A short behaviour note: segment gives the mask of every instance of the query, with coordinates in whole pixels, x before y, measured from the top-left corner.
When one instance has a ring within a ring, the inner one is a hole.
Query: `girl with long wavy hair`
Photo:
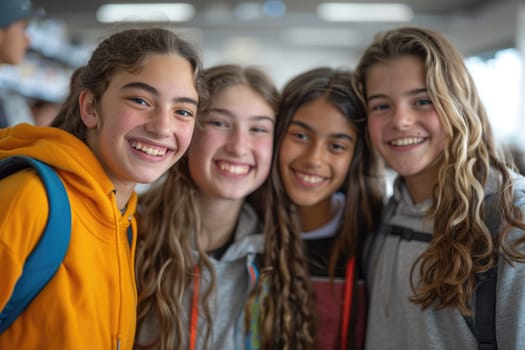
[[[274,210],[268,224],[267,245],[268,259],[279,260],[273,247],[282,244],[283,237],[295,235],[293,242],[299,245],[304,244],[307,264],[316,300],[316,312],[309,316],[317,318],[318,349],[353,349],[362,348],[364,333],[366,303],[362,287],[360,294],[357,289],[358,273],[356,262],[364,236],[373,231],[380,218],[383,197],[380,185],[377,159],[367,146],[365,135],[366,114],[351,85],[351,72],[344,70],[320,67],[305,72],[290,80],[284,87],[277,121],[275,143],[276,154],[271,178],[275,196],[280,204],[280,211]],[[266,265],[271,266],[276,263],[271,260]]]
[[[525,179],[514,172],[496,145],[486,113],[472,79],[459,52],[442,35],[423,28],[403,27],[378,34],[362,56],[356,69],[355,84],[367,108],[369,136],[374,146],[391,168],[397,172],[393,194],[384,212],[383,223],[371,244],[370,257],[367,261],[369,282],[371,292],[366,345],[367,349],[478,349],[478,343],[491,329],[478,328],[474,319],[491,305],[476,305],[476,290],[487,282],[475,278],[494,268],[497,278],[494,310],[496,343],[489,348],[512,349],[525,349],[525,318],[522,310],[525,306],[525,260],[523,211],[525,207]]]
[[[279,99],[279,94],[271,79],[259,68],[234,65],[219,65],[203,71],[209,89],[209,102],[201,111],[201,125],[196,128],[187,156],[169,172],[165,179],[142,195],[139,201],[141,207],[139,223],[140,240],[137,255],[137,281],[139,292],[139,329],[136,347],[146,349],[243,349],[245,344],[244,307],[251,289],[256,285],[260,269],[257,257],[263,251],[263,227],[255,211],[244,199],[260,187],[268,177],[272,157],[274,128]]]

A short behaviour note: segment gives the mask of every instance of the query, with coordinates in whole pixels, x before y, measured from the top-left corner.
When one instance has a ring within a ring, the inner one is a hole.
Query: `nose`
[[[174,118],[172,118],[170,110],[166,108],[158,108],[152,111],[149,119],[145,125],[146,131],[159,138],[164,138],[169,137],[172,133],[173,122]]]
[[[305,158],[307,166],[311,168],[315,168],[319,167],[322,163],[324,158],[324,150],[325,152],[324,146],[322,142],[316,141],[318,142],[313,142],[308,149],[306,155],[305,153]]]
[[[408,108],[404,106],[399,105],[394,107],[392,117],[392,123],[395,128],[401,130],[405,129],[409,127],[414,124],[415,120],[415,112]]]
[[[249,135],[246,136],[247,132],[238,127],[234,127],[231,132],[225,148],[226,148],[226,151],[235,156],[240,156],[244,155],[247,151],[249,147]]]

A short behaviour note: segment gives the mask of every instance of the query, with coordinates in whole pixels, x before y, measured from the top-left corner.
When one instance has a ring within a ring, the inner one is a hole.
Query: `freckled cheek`
[[[144,120],[139,116],[124,109],[103,109],[97,108],[96,110],[99,116],[100,120],[100,125],[108,124],[113,128],[119,129],[123,131],[130,130],[137,128],[142,128],[144,124]]]

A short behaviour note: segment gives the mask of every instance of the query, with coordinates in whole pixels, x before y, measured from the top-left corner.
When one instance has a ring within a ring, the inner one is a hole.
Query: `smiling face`
[[[210,108],[204,118],[204,127],[196,129],[188,154],[189,166],[190,173],[201,194],[214,198],[241,200],[261,186],[268,175],[270,168],[272,155],[275,114],[272,108],[261,96],[245,85],[234,85],[223,90],[213,97]]]
[[[300,207],[315,207],[326,206],[330,204],[332,194],[339,190],[347,175],[353,156],[357,136],[348,118],[323,96],[303,105],[296,111],[286,133],[279,151],[279,165],[283,184],[288,195],[294,204]]]
[[[437,173],[442,154],[447,141],[447,135],[444,129],[428,93],[425,80],[425,70],[423,60],[414,56],[403,56],[370,67],[367,72],[366,89],[369,135],[374,146],[385,160],[399,175],[403,176],[408,184],[412,183],[432,187],[437,180]]]
[[[136,72],[119,71],[113,75],[108,87],[98,102],[93,104],[93,94],[86,89],[80,94],[80,101],[82,118],[88,129],[88,143],[117,189],[130,189],[137,183],[151,183],[169,169],[183,154],[187,149],[193,132],[197,107],[198,96],[195,87],[191,65],[187,60],[175,54],[150,55],[146,60],[142,69]]]

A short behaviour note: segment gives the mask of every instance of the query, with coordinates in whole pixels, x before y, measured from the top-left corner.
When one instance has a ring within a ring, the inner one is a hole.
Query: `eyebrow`
[[[348,134],[344,133],[332,133],[334,134],[330,134],[327,136],[331,138],[342,139],[348,139],[348,140],[353,142],[354,138]],[[290,124],[291,125],[296,125],[311,132],[315,132],[315,130],[309,125],[305,123],[300,121],[296,121],[292,120]]]
[[[123,91],[124,90],[129,89],[138,89],[143,90],[150,93],[155,96],[159,96],[159,91],[154,87],[148,84],[141,82],[132,82],[122,86]],[[192,98],[188,97],[177,97],[173,99],[173,101],[179,103],[189,103],[198,106],[198,101]]]
[[[404,93],[404,95],[409,96],[417,95],[417,94],[429,92],[428,91],[426,87],[422,87],[424,88],[419,88],[411,90],[407,91],[409,92]],[[367,102],[374,99],[387,98],[387,95],[383,94],[375,94],[377,95],[372,95],[368,97],[367,98]]]
[[[223,115],[233,119],[235,116],[230,110],[223,108],[210,108],[208,112],[215,112]],[[275,119],[265,115],[253,115],[255,116],[251,116],[247,119],[257,121],[262,121],[266,120],[271,122],[273,124],[275,123]]]

